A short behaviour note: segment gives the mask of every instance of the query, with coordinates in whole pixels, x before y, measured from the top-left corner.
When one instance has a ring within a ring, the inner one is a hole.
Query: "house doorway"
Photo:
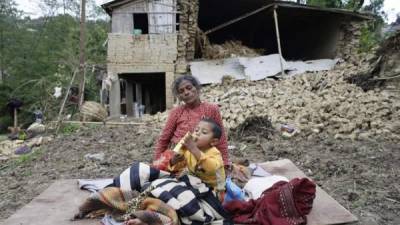
[[[154,114],[165,111],[166,107],[166,96],[165,73],[128,73],[119,75],[121,88],[121,114],[124,114],[130,117],[138,117],[140,112],[147,114]]]

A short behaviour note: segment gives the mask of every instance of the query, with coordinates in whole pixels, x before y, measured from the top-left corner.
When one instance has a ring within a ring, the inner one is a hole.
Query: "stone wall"
[[[342,58],[346,61],[357,63],[355,62],[359,61],[358,56],[359,51],[361,34],[361,30],[365,23],[361,21],[343,21],[340,27],[338,42],[337,41],[336,57]]]
[[[196,37],[198,29],[198,24],[197,22],[198,18],[199,4],[198,0],[178,0],[178,9],[181,13],[180,16],[179,27],[180,29],[178,33],[178,42],[177,47],[178,53],[176,65],[176,73],[183,73],[187,72],[187,61],[193,60],[195,55]]]

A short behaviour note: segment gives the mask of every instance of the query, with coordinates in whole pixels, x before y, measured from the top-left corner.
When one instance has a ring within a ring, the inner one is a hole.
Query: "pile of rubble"
[[[262,55],[262,54],[264,50],[262,49],[253,49],[248,47],[244,45],[239,41],[228,41],[220,45],[216,44],[209,44],[209,43],[205,45],[202,53],[202,57],[205,59],[223,59],[227,58],[240,56],[253,57]]]
[[[367,138],[372,135],[383,134],[393,138],[400,138],[400,104],[398,93],[375,90],[365,92],[360,88],[346,81],[346,77],[351,76],[357,71],[368,69],[366,65],[362,68],[346,63],[342,63],[333,70],[324,72],[312,73],[306,73],[279,81],[267,80],[254,82],[242,81],[232,81],[228,80],[219,85],[211,85],[203,89],[203,99],[220,105],[225,126],[233,130],[249,117],[260,116],[268,116],[277,127],[281,124],[289,124],[306,134],[318,133],[324,131],[338,138]]]
[[[269,117],[276,129],[283,125],[291,125],[300,133],[307,136],[324,132],[337,138],[366,139],[374,135],[380,135],[394,139],[400,139],[400,96],[398,92],[393,92],[376,88],[365,92],[356,85],[348,82],[349,78],[363,71],[370,71],[370,64],[364,62],[358,65],[342,62],[332,70],[298,75],[279,80],[270,79],[257,81],[235,80],[225,77],[221,84],[212,84],[202,89],[202,99],[220,105],[221,113],[225,127],[229,130],[236,130],[247,118],[256,117]],[[160,113],[154,116],[144,119],[153,122],[157,122],[162,126],[166,119],[168,113]]]

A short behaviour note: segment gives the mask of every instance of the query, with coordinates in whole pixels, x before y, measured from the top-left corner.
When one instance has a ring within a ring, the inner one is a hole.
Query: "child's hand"
[[[183,142],[183,146],[191,152],[193,153],[193,151],[198,150],[197,146],[192,136],[193,135],[189,135],[189,136],[185,138]]]
[[[184,155],[182,154],[176,154],[176,152],[170,161],[170,164],[173,165],[177,164],[179,162],[184,160]]]

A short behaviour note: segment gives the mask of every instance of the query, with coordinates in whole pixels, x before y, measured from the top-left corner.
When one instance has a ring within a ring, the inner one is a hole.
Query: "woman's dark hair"
[[[220,126],[220,124],[219,126],[217,122],[216,124],[216,121],[210,118],[206,117],[207,118],[203,118],[200,120],[208,123],[211,124],[212,127],[213,137],[214,138],[220,139],[222,135],[222,130]]]
[[[201,86],[199,81],[194,77],[190,75],[184,75],[175,79],[172,85],[172,92],[175,97],[178,97],[178,89],[181,82],[185,80],[190,82],[197,90],[200,90]]]

